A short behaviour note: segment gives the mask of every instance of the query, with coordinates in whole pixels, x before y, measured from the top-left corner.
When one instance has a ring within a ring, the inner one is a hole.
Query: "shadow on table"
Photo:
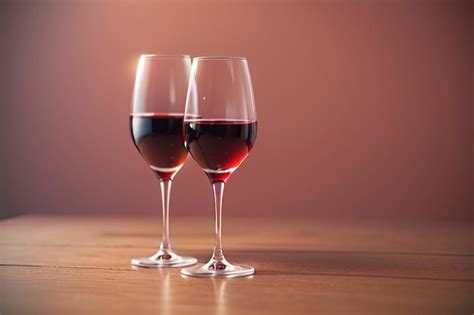
[[[255,267],[259,276],[276,275],[313,275],[390,278],[459,281],[474,281],[472,259],[474,255],[466,254],[420,253],[381,251],[323,251],[283,250],[230,250],[225,253],[228,260],[232,263],[239,264],[248,264]],[[196,255],[199,259],[206,261],[208,257],[203,258],[202,252]],[[448,266],[459,266],[454,269]]]

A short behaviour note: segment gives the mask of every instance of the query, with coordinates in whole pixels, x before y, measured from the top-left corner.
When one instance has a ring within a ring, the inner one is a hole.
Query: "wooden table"
[[[161,220],[157,217],[99,217],[33,216],[27,215],[0,221],[0,314],[137,314],[142,313],[165,314],[440,314],[472,314],[474,309],[474,235],[472,223],[424,223],[324,220],[276,218],[272,219],[224,218],[224,244],[230,261],[252,264],[258,272],[253,277],[230,279],[186,278],[180,275],[179,269],[138,269],[130,267],[130,258],[152,254],[159,244]],[[207,260],[212,247],[212,218],[172,217],[172,233],[175,247],[180,253]]]

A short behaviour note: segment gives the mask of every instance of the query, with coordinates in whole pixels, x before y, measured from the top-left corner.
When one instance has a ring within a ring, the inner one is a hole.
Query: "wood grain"
[[[257,274],[251,278],[231,279],[198,279],[181,277],[179,270],[137,269],[130,266],[130,258],[150,254],[159,246],[160,221],[159,217],[91,217],[24,216],[0,221],[0,313],[7,314],[117,313],[202,314],[456,314],[471,314],[474,310],[474,264],[473,231],[471,223],[427,222],[422,225],[406,222],[360,221],[286,219],[225,218],[224,242],[228,258],[232,261],[252,264],[257,270]],[[206,260],[212,247],[212,218],[173,217],[172,228],[174,243],[179,252]]]

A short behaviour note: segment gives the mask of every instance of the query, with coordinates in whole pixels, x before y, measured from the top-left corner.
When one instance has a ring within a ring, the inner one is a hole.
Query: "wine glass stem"
[[[169,233],[169,209],[170,193],[172,184],[172,180],[161,180],[160,182],[162,198],[163,226],[163,235],[162,242],[160,248],[163,250],[167,250],[171,249],[171,243]]]
[[[215,214],[215,246],[213,254],[213,258],[218,261],[220,261],[224,259],[222,244],[222,206],[224,189],[225,183],[221,181],[212,182],[212,187],[214,196]]]

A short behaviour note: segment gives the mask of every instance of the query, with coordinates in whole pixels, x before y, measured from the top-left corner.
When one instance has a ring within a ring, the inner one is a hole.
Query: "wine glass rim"
[[[198,56],[193,58],[193,59],[200,60],[240,60],[245,61],[247,60],[246,57],[236,56]]]
[[[191,58],[191,56],[189,55],[175,55],[157,54],[142,54],[141,56],[142,58],[153,59],[182,59]]]

